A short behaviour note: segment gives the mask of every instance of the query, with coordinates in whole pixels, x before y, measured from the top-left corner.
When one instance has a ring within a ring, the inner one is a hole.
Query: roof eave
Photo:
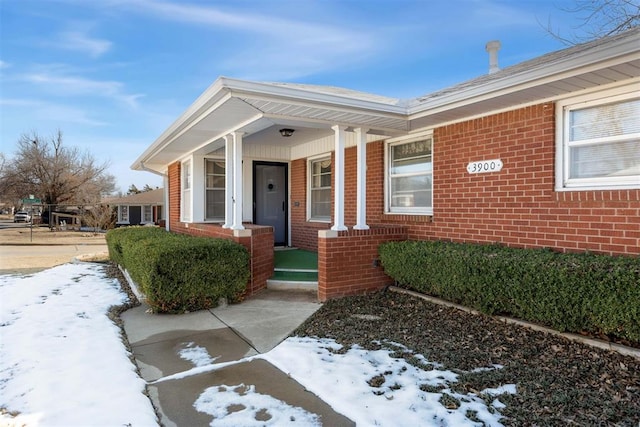
[[[196,118],[199,111],[214,100],[222,99],[228,91],[225,82],[228,79],[224,77],[219,77],[161,134],[134,162],[130,167],[132,170],[145,170],[145,165],[154,155],[168,144]]]
[[[510,76],[496,79],[483,84],[452,92],[437,98],[420,102],[416,100],[410,104],[407,110],[410,121],[431,114],[435,111],[440,111],[474,103],[497,96],[502,96],[517,92],[538,85],[560,80],[584,72],[586,67],[599,68],[614,64],[622,63],[640,58],[638,47],[640,39],[636,33],[634,36],[618,40],[617,43],[602,44],[582,53],[562,58],[552,64],[542,64],[538,67]]]

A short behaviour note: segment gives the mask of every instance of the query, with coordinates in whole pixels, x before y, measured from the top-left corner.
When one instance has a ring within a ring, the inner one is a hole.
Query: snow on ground
[[[102,267],[94,264],[66,264],[36,274],[25,276],[0,276],[0,407],[12,413],[21,413],[15,418],[0,414],[0,425],[120,426],[125,425],[142,426],[157,425],[155,412],[148,398],[143,393],[146,384],[138,375],[121,340],[120,330],[106,315],[109,307],[123,303],[127,297],[121,291],[118,281],[105,277]]]
[[[497,398],[489,407],[482,398],[474,394],[460,394],[450,390],[448,384],[457,382],[457,373],[439,369],[437,364],[432,364],[420,355],[416,355],[400,344],[385,343],[394,350],[385,349],[370,351],[355,346],[343,353],[341,345],[332,340],[303,337],[293,337],[286,340],[270,352],[262,356],[284,372],[290,375],[310,391],[319,396],[335,410],[351,419],[359,426],[392,426],[399,425],[442,426],[446,425],[465,426],[499,426],[500,413],[496,410],[502,405]],[[483,390],[479,393],[495,396],[505,393],[515,393],[515,384],[499,388]],[[398,350],[410,354],[424,369],[411,365],[402,358],[393,357],[393,352]],[[474,421],[466,415],[473,415]]]
[[[28,276],[0,276],[0,408],[18,416],[0,415],[0,425],[61,425],[150,426],[158,424],[152,405],[144,393],[145,383],[137,374],[120,336],[120,330],[106,316],[109,307],[126,301],[117,281],[106,277],[101,266],[93,264],[67,264]],[[517,392],[514,384],[481,391],[482,395],[454,393],[448,386],[457,381],[457,374],[446,370],[414,353],[412,365],[393,353],[412,351],[398,344],[383,342],[381,350],[369,351],[356,347],[345,350],[333,340],[295,337],[286,340],[269,353],[233,362],[217,363],[204,348],[190,342],[176,355],[193,363],[194,369],[163,378],[156,382],[195,375],[257,358],[263,358],[288,374],[339,412],[362,426],[430,425],[499,426],[501,404],[500,394]],[[321,422],[317,415],[255,391],[253,384],[230,384],[205,388],[193,404],[196,410],[214,416],[211,426],[277,426],[282,425],[319,426]],[[502,369],[501,365],[478,369]]]
[[[283,426],[287,425],[304,426],[323,426],[318,416],[299,407],[295,407],[273,397],[255,392],[255,387],[241,384],[234,386],[217,386],[206,389],[195,402],[194,406],[197,410],[214,416],[211,426],[219,427],[254,426]],[[235,411],[229,411],[228,407],[235,407]]]

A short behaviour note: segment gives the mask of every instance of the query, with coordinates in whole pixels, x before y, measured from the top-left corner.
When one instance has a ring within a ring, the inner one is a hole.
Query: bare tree
[[[98,164],[94,158],[88,153],[83,153],[74,147],[68,148],[63,145],[62,131],[58,131],[55,135],[48,139],[43,138],[34,132],[22,135],[18,142],[17,150],[13,159],[5,165],[0,174],[0,193],[16,200],[32,194],[41,199],[47,205],[70,204],[91,204],[99,202],[101,197],[114,191],[115,187],[115,177],[107,172],[108,163]]]
[[[564,35],[554,28],[550,20],[545,27],[546,31],[558,40],[567,45],[573,45],[600,38],[620,33],[640,25],[640,0],[575,0],[575,6],[568,8],[560,8],[565,12],[577,15],[580,23],[571,34]]]
[[[94,235],[100,230],[106,230],[114,227],[116,219],[116,211],[107,205],[102,204],[94,206],[84,214],[83,219],[87,226],[93,229]]]

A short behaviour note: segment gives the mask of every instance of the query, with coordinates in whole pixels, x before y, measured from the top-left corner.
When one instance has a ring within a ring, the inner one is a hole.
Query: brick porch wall
[[[272,276],[274,268],[274,239],[272,227],[249,224],[243,224],[246,230],[234,230],[222,228],[220,224],[206,223],[185,223],[180,221],[180,162],[169,165],[168,174],[170,207],[169,211],[170,231],[178,233],[203,237],[222,238],[232,240],[243,245],[250,252],[250,277],[246,294],[250,295],[266,288],[266,280]]]
[[[328,299],[378,290],[393,282],[375,262],[378,258],[378,247],[382,242],[406,240],[407,236],[407,228],[400,226],[380,226],[373,227],[369,230],[325,231],[320,232],[318,238],[318,299],[323,302]]]

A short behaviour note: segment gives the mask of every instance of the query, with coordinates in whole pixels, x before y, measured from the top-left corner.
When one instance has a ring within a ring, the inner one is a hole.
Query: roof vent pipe
[[[498,51],[501,47],[501,41],[495,40],[487,43],[485,47],[486,50],[489,54],[489,74],[492,74],[500,70],[498,63]]]

